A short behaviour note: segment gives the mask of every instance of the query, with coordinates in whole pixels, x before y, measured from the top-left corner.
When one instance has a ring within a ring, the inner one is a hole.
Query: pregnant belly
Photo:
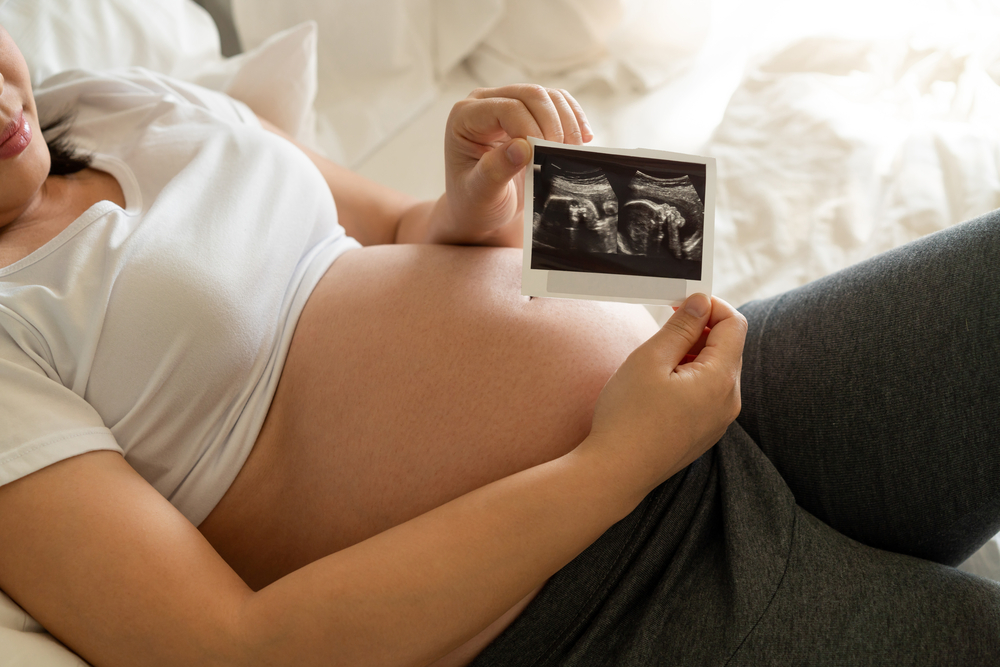
[[[415,517],[485,484],[567,453],[587,435],[596,395],[626,355],[656,328],[646,311],[608,304],[522,298],[519,288],[520,250],[426,246],[378,246],[348,252],[337,260],[317,286],[299,320],[274,400],[250,458],[219,505],[200,527],[213,546],[255,590],[298,568]],[[439,665],[465,664],[516,618],[533,593]]]

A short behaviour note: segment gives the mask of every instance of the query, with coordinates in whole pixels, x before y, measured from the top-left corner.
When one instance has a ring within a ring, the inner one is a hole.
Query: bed
[[[0,19],[26,55],[35,85],[63,68],[141,66],[229,93],[287,132],[364,175],[419,197],[436,197],[444,188],[442,132],[450,106],[477,86],[531,80],[572,90],[587,110],[600,146],[650,148],[715,156],[719,167],[714,293],[735,304],[775,294],[837,270],[868,256],[1000,207],[1000,8],[972,0],[841,0],[827,6],[783,0],[680,2],[667,0],[371,0],[363,3],[323,0],[90,0],[0,0]],[[0,667],[66,667],[86,664],[0,592]],[[1000,551],[996,536],[961,568],[1000,581]],[[651,308],[661,322],[667,313]]]

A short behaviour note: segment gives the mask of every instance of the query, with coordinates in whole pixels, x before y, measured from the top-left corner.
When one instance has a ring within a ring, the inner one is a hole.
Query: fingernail
[[[519,166],[525,163],[528,157],[528,149],[524,140],[514,140],[506,150],[506,154],[508,159],[512,165]]]
[[[695,293],[687,298],[683,306],[686,312],[694,317],[701,318],[707,313],[711,305],[707,296],[701,293]]]

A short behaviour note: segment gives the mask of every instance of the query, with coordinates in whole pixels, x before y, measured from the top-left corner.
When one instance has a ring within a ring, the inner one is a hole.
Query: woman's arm
[[[193,527],[114,452],[94,452],[63,461],[0,488],[0,586],[57,637],[98,667],[121,665],[421,665],[463,644],[546,580],[640,502],[645,494],[712,446],[739,410],[739,365],[746,320],[718,300],[711,311],[698,315],[679,310],[664,328],[634,352],[608,384],[598,403],[592,434],[570,454],[486,486],[365,541],[303,567],[258,592],[251,592]],[[699,350],[694,362],[678,366],[686,351]],[[688,301],[709,306],[702,295]],[[707,323],[713,329],[707,338],[700,335]]]
[[[115,452],[99,451],[64,460],[0,488],[0,587],[56,637],[96,667],[119,665],[235,665],[238,660],[241,635],[240,618],[242,606],[253,593],[191,524]]]
[[[445,128],[446,192],[438,200],[422,202],[351,172],[298,142],[262,118],[262,126],[298,146],[321,171],[334,197],[342,227],[364,245],[396,243],[440,243],[522,247],[523,171],[530,157],[529,136],[578,145],[594,138],[581,107],[568,92],[523,84],[494,89],[479,89],[454,106]]]
[[[55,636],[96,667],[293,665],[306,666],[423,665],[459,646],[494,621],[630,510],[619,491],[604,483],[597,469],[567,458],[500,481],[359,544],[308,565],[254,594],[189,523],[114,452],[94,452],[63,461],[0,489],[0,586]],[[578,516],[580,506],[590,508],[585,519]]]

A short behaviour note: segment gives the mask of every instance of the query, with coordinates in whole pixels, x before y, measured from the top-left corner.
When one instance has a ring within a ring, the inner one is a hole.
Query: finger
[[[712,311],[707,324],[711,329],[705,340],[703,347],[698,353],[695,361],[710,365],[727,368],[738,374],[742,364],[742,355],[747,329],[747,322],[744,316],[723,300],[713,297],[712,302]]]
[[[520,101],[507,98],[491,98],[483,100],[465,100],[455,105],[449,123],[457,135],[476,144],[493,147],[494,142],[505,142],[512,138],[542,137],[543,132],[529,111]]]
[[[549,89],[549,95],[558,113],[564,139],[564,143],[576,145],[581,145],[583,142],[583,134],[575,112],[561,90]]]
[[[712,303],[706,295],[697,293],[688,297],[682,305],[652,337],[642,345],[649,347],[656,363],[662,364],[672,369],[681,363],[685,355],[699,339],[710,317]]]
[[[471,175],[478,183],[475,189],[484,199],[488,199],[491,195],[505,189],[512,178],[529,163],[531,156],[531,146],[525,139],[517,138],[483,155],[473,169]]]
[[[564,89],[560,89],[560,91],[567,102],[573,110],[575,116],[582,133],[582,139],[584,143],[591,141],[594,137],[594,134],[584,111],[582,107],[579,103],[569,92]]]
[[[725,317],[732,316],[738,311],[729,304],[720,298],[712,296],[714,297],[711,297],[713,305],[713,314],[717,320]],[[671,306],[672,310],[675,312],[679,310],[682,306]],[[715,310],[715,304],[720,303],[720,310]]]
[[[685,357],[686,361],[692,361],[700,352],[704,347],[707,341],[707,337],[712,329],[705,327],[699,338],[695,343],[688,351],[687,355]]]
[[[743,317],[735,307],[719,297],[711,296],[712,306],[712,310],[708,325],[709,328],[713,328],[717,324],[723,320],[731,318],[741,318]]]
[[[541,135],[510,135],[513,136],[533,136],[560,143],[564,141],[564,137],[559,114],[547,89],[541,86],[532,84],[515,84],[496,88],[488,88],[475,90],[470,97],[475,96],[476,99],[506,98],[520,102],[533,118],[541,131]]]
[[[703,349],[709,333],[712,330],[706,326],[698,340],[687,353],[681,363],[688,363],[694,360],[701,349]],[[671,306],[674,312],[679,310],[680,306]]]

